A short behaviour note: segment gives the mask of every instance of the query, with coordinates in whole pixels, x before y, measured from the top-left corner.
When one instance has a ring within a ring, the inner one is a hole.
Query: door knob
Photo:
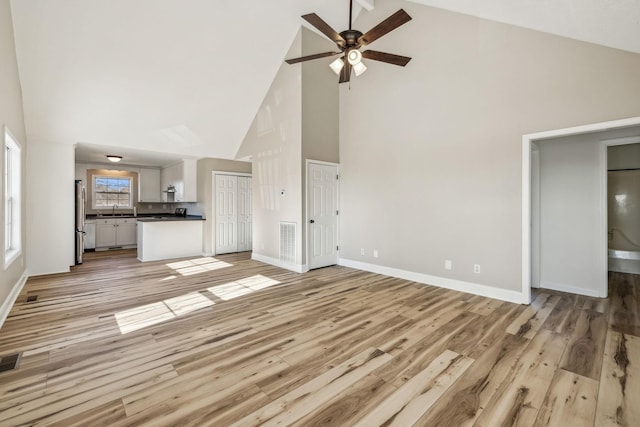
[[[310,221],[311,224],[315,223],[315,222],[312,218]]]

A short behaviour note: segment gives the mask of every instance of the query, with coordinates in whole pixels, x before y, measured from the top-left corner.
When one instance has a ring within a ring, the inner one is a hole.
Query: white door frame
[[[306,247],[304,271],[309,271],[310,246],[309,231],[309,223],[310,219],[309,214],[309,181],[308,176],[310,164],[314,164],[330,166],[335,166],[338,177],[340,172],[338,163],[321,161],[309,159],[306,159],[305,164],[305,219],[304,217],[305,225],[305,231]],[[336,206],[339,212],[340,208],[339,206],[340,182],[338,178],[336,186]],[[340,221],[338,216],[336,227],[336,237],[339,248],[340,237],[340,229],[339,225]],[[338,248],[338,253],[337,257],[339,262],[340,257]]]
[[[523,302],[527,304],[531,302],[531,163],[532,142],[566,136],[598,132],[640,125],[640,117],[623,119],[573,127],[523,135],[522,140],[522,270],[522,292]],[[601,232],[599,248],[604,264],[601,280],[603,285],[599,296],[607,297],[607,245],[606,174],[607,170],[606,163],[606,149],[608,145],[616,145],[624,143],[617,140],[601,141],[600,154],[601,189],[605,202],[600,205],[601,215]]]
[[[234,172],[224,171],[217,171],[213,170],[212,173],[211,203],[212,213],[211,217],[212,223],[211,236],[211,253],[216,256],[216,189],[216,175],[239,176],[252,177],[251,173]]]

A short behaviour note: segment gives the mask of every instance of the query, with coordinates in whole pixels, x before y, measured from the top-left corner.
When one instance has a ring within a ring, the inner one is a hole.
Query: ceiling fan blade
[[[406,66],[411,59],[412,58],[388,53],[372,50],[362,51],[362,57],[365,58],[401,66]]]
[[[289,64],[293,64],[305,61],[317,59],[336,55],[343,53],[341,52],[326,52],[322,53],[316,54],[300,57],[298,58],[288,59],[284,61]]]
[[[339,83],[343,83],[351,81],[350,80],[351,72],[352,68],[351,64],[346,60],[344,60],[344,65],[341,71],[340,76]]]
[[[303,20],[304,19],[312,25],[330,39],[335,42],[338,46],[343,47],[346,43],[345,39],[339,34],[317,15],[314,13],[302,15]]]
[[[401,9],[392,15],[358,38],[358,42],[362,45],[366,45],[374,41],[395,29],[404,24],[412,19],[403,9]]]

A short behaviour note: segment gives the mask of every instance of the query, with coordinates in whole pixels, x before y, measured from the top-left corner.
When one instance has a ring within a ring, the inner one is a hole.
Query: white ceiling
[[[624,50],[640,53],[640,0],[475,0],[411,0],[417,3],[449,10],[532,29]]]
[[[130,147],[113,147],[113,146],[78,143],[75,150],[75,160],[80,163],[103,164],[115,164],[107,160],[106,155],[111,154],[119,155],[123,157],[121,161],[116,164],[120,165],[137,166],[164,167],[183,159],[194,159],[198,157],[185,154],[176,155],[176,154],[147,150],[142,150]]]
[[[179,156],[233,158],[303,20],[299,16],[314,11],[338,31],[347,28],[348,2],[344,0],[245,0],[11,0],[17,55],[24,101],[28,141],[67,144],[90,144],[113,150],[129,148],[175,154]],[[421,3],[640,53],[640,0],[413,0]],[[382,5],[387,0],[361,0],[368,7]]]

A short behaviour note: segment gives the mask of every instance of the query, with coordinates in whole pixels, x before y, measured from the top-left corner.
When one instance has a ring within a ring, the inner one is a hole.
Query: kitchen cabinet
[[[161,177],[162,199],[165,202],[197,202],[197,160],[188,159],[161,169]],[[169,186],[173,186],[175,189],[173,200],[171,200],[171,196],[166,191]]]
[[[137,241],[137,232],[136,234],[137,220],[134,218],[127,218],[123,219],[116,219],[116,245],[121,246],[136,245]]]
[[[137,247],[138,259],[143,262],[186,257],[197,257],[202,256],[202,249],[203,227],[204,221],[200,220],[177,220],[172,221],[152,220],[146,220],[142,219],[139,224]],[[171,241],[171,245],[166,243]]]
[[[96,220],[86,220],[84,229],[85,233],[84,246],[85,251],[90,250],[95,250],[96,232]]]
[[[148,168],[141,168],[139,172],[139,202],[162,202],[161,193],[161,174],[160,169]]]
[[[135,246],[137,241],[136,222],[138,221],[134,218],[101,218],[96,220],[96,249],[103,249],[112,247]]]

